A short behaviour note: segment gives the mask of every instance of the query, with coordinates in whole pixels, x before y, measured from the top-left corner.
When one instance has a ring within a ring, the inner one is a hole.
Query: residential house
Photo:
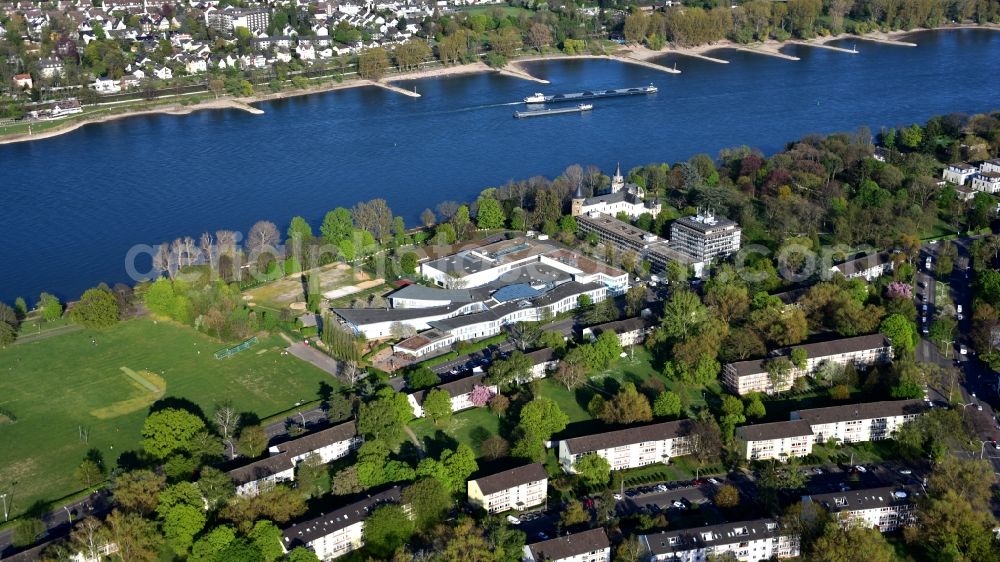
[[[526,380],[519,380],[518,383],[524,383],[529,381],[543,378],[557,367],[559,360],[555,357],[555,352],[553,348],[543,348],[526,354],[531,363],[531,367]]]
[[[421,390],[408,395],[408,400],[413,410],[414,416],[419,418],[424,416],[423,405],[424,401],[431,390],[437,389],[446,391],[451,397],[451,403],[452,413],[478,406],[472,400],[473,391],[478,387],[486,387],[494,396],[498,391],[497,385],[489,385],[484,382],[485,375],[479,374],[461,378],[451,382],[441,384],[429,389]]]
[[[850,443],[889,439],[902,425],[915,419],[927,409],[920,399],[875,402],[801,410],[791,413],[791,419],[809,423],[816,443],[825,443],[832,440],[838,443]]]
[[[602,527],[594,529],[551,539],[544,541],[523,546],[522,562],[610,562],[610,543],[606,533]]]
[[[547,495],[547,474],[542,464],[534,463],[476,479],[468,481],[467,497],[470,504],[480,507],[491,513],[500,513],[512,510],[520,511],[545,503]]]
[[[647,335],[657,326],[650,317],[634,317],[583,328],[582,335],[585,340],[593,341],[604,332],[611,331],[617,335],[622,347],[627,347],[642,344]]]
[[[591,454],[596,454],[606,459],[613,471],[639,467],[655,463],[669,463],[671,458],[692,453],[696,436],[691,435],[691,423],[688,419],[658,423],[563,440],[558,444],[558,457],[564,471],[575,474],[574,464],[582,457]]]
[[[771,518],[718,524],[690,529],[661,531],[657,534],[639,535],[639,541],[650,562],[704,562],[708,560],[737,560],[741,562],[761,562],[776,559],[797,557],[800,553],[800,537],[797,533],[782,529],[778,521]]]
[[[873,334],[802,345],[775,351],[771,358],[735,362],[726,364],[723,369],[723,380],[729,390],[739,395],[745,395],[752,392],[760,392],[771,394],[785,391],[791,388],[797,378],[813,374],[823,365],[828,363],[843,366],[850,364],[862,370],[872,366],[888,363],[892,358],[891,343],[882,334]],[[800,367],[793,365],[785,372],[769,372],[769,368],[774,360],[780,358],[788,359],[794,349],[802,349],[806,355],[806,364]]]
[[[792,457],[802,457],[810,454],[814,443],[813,431],[808,422],[801,420],[794,420],[741,426],[736,429],[736,440],[743,457],[748,460],[776,460],[785,461]]]
[[[111,78],[104,78],[98,77],[92,85],[93,89],[97,92],[103,94],[111,94],[121,92],[121,86],[120,81],[117,81]]]
[[[893,270],[894,264],[891,256],[887,251],[870,254],[832,266],[830,270],[830,274],[840,274],[849,279],[859,278],[870,282]]]
[[[1000,172],[991,171],[989,172],[980,172],[972,176],[970,187],[975,191],[977,191],[994,194],[1000,192]]]
[[[947,181],[957,185],[964,185],[966,181],[978,172],[976,167],[964,162],[951,164],[942,171],[942,178]]]
[[[169,67],[160,65],[156,65],[153,70],[152,73],[155,77],[161,80],[169,80],[173,78],[173,74],[171,69]]]
[[[30,74],[16,74],[13,78],[13,85],[14,89],[19,90],[28,90],[32,89],[33,85],[32,78]]]
[[[986,173],[993,172],[1000,172],[1000,157],[995,159],[987,160],[980,164],[980,172]]]
[[[856,525],[877,530],[884,533],[895,531],[914,522],[916,514],[915,497],[919,495],[917,490],[890,486],[870,489],[851,490],[803,496],[802,503],[821,506],[844,525]]]
[[[364,545],[363,534],[365,520],[377,507],[387,504],[398,504],[401,500],[401,489],[396,486],[387,490],[308,520],[293,525],[282,530],[282,547],[286,553],[300,546],[309,549],[321,560],[332,560],[360,548]]]
[[[64,66],[61,60],[52,58],[40,59],[38,63],[40,75],[44,78],[51,79],[58,76],[60,77],[64,75],[65,71]]]

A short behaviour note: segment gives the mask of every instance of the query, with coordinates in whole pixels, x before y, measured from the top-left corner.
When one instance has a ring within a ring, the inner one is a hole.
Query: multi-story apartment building
[[[972,176],[970,186],[972,190],[994,194],[1000,191],[1000,172],[991,171],[993,172],[981,172]]]
[[[522,558],[522,562],[610,562],[610,543],[606,533],[602,527],[582,532],[568,535],[524,546]]]
[[[814,440],[812,430],[807,422],[798,420],[740,426],[736,430],[736,439],[743,456],[748,460],[769,460],[774,459],[784,461],[792,457],[802,457],[811,453]]]
[[[726,218],[709,213],[693,216],[683,217],[674,221],[671,226],[670,247],[679,252],[686,255],[699,262],[707,262],[717,257],[725,257],[738,252],[741,246],[741,229],[737,223]]]
[[[800,555],[800,537],[797,533],[782,530],[777,520],[767,519],[718,524],[692,529],[663,531],[659,533],[639,536],[639,541],[651,562],[704,562],[709,559],[725,560],[728,555],[741,562],[760,562],[768,560],[795,557]]]
[[[965,184],[968,179],[977,173],[978,169],[974,166],[964,162],[951,164],[942,171],[942,179],[960,186]]]
[[[865,369],[871,366],[888,363],[892,358],[892,345],[882,334],[872,334],[803,345],[777,350],[771,358],[730,363],[724,367],[723,376],[726,387],[736,394],[743,395],[753,392],[772,394],[790,389],[796,379],[813,373],[823,364],[830,363],[842,366],[850,364],[859,369]],[[793,349],[800,349],[806,352],[806,364],[801,368],[794,365],[779,376],[768,371],[769,362],[780,357],[789,358]]]
[[[408,400],[415,417],[424,417],[423,404],[430,390],[439,389],[446,391],[451,397],[451,407],[454,412],[476,407],[472,400],[472,394],[476,387],[486,387],[494,396],[498,391],[497,385],[489,385],[484,383],[485,374],[476,374],[438,385],[432,389],[425,389],[408,395]]]
[[[264,32],[270,23],[270,11],[266,8],[239,8],[230,6],[220,9],[210,9],[205,12],[206,26],[221,32],[231,33],[237,28],[245,28],[256,34]]]
[[[624,347],[638,345],[644,342],[646,337],[655,327],[656,323],[650,317],[634,317],[583,328],[582,333],[584,340],[593,340],[606,331],[611,331],[618,336],[620,344]]]
[[[295,466],[308,457],[315,455],[321,463],[327,463],[345,456],[361,445],[363,438],[357,433],[354,421],[351,421],[311,433],[299,438],[275,445],[269,448],[269,456],[242,467],[229,471],[228,475],[235,482],[237,495],[251,496],[256,495],[268,487],[281,482],[289,482],[295,480]]]
[[[849,443],[889,439],[900,426],[915,419],[927,409],[921,400],[897,400],[866,403],[793,411],[790,419],[809,423],[816,442],[823,443],[833,440],[838,443]]]
[[[549,371],[556,369],[559,360],[555,355],[555,350],[552,348],[543,348],[526,354],[531,363],[531,367],[528,376],[523,380],[517,381],[521,383],[527,382],[545,377]]]
[[[606,459],[613,470],[619,470],[643,466],[659,462],[668,463],[671,458],[692,453],[695,438],[691,433],[691,424],[688,419],[654,424],[563,440],[558,443],[559,460],[564,470],[569,473],[575,473],[574,465],[582,456],[596,454]]]
[[[467,495],[469,503],[485,509],[490,513],[500,513],[511,510],[519,511],[545,503],[547,495],[547,474],[541,463],[534,463],[473,480],[468,481]]]
[[[803,496],[802,502],[815,504],[823,507],[844,525],[856,525],[885,532],[893,532],[914,522],[916,510],[913,499],[919,493],[915,490],[896,487],[882,487],[870,489],[853,490]]]
[[[696,276],[701,276],[705,263],[673,249],[666,240],[636,227],[613,216],[597,212],[590,212],[576,217],[578,229],[585,234],[594,234],[601,242],[612,245],[619,253],[632,252],[639,258],[649,262],[653,273],[659,273],[665,270],[669,262],[676,262],[694,269]]]
[[[282,531],[282,547],[286,553],[301,545],[313,551],[320,560],[331,560],[353,551],[363,546],[363,530],[366,519],[374,509],[381,505],[400,502],[401,493],[399,486],[387,490],[341,508],[291,526]]]

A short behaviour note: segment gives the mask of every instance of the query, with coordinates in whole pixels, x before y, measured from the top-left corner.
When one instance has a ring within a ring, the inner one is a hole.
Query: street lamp
[[[0,501],[1,499],[3,504],[4,522],[8,521],[8,517],[9,515],[8,511],[7,498],[8,494],[3,492],[0,496]]]

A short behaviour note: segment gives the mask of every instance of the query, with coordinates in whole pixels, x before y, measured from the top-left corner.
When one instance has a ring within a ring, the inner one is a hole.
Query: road
[[[84,517],[91,515],[102,517],[110,511],[110,493],[105,490],[101,490],[84,499],[74,502],[40,517],[48,530],[44,540],[48,541],[67,535],[71,527],[70,523],[75,522]],[[11,529],[0,532],[0,559],[5,560],[15,552],[12,543],[13,530]]]

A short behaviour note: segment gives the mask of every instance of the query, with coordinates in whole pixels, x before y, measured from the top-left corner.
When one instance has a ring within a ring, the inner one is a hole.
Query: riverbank
[[[769,41],[745,46],[728,40],[690,47],[672,45],[656,51],[641,45],[624,46],[609,54],[566,55],[559,52],[529,55],[513,59],[505,69],[495,69],[481,62],[446,66],[441,65],[389,75],[377,82],[358,78],[337,82],[332,79],[300,89],[265,93],[239,98],[210,99],[185,105],[183,96],[165,98],[160,106],[154,102],[136,102],[143,106],[139,109],[116,112],[121,107],[109,106],[88,107],[84,114],[68,118],[57,124],[46,122],[37,123],[45,130],[0,135],[0,145],[46,139],[72,132],[86,125],[107,122],[134,116],[155,115],[185,115],[198,111],[213,109],[238,109],[256,114],[263,112],[252,105],[275,100],[361,87],[379,87],[412,97],[419,97],[419,93],[394,85],[395,82],[440,78],[490,72],[547,85],[549,81],[532,75],[520,65],[541,60],[611,60],[628,64],[634,64],[669,73],[681,73],[677,69],[654,63],[653,59],[670,54],[684,55],[719,63],[729,62],[707,53],[722,49],[735,49],[793,60],[798,58],[779,52],[788,43],[847,50],[825,45],[833,41],[853,39],[908,46],[915,45],[900,39],[917,32],[957,29],[977,29],[1000,30],[1000,25],[959,24],[929,29],[920,28],[906,31],[872,32],[863,36],[847,34],[814,38],[810,40]]]

